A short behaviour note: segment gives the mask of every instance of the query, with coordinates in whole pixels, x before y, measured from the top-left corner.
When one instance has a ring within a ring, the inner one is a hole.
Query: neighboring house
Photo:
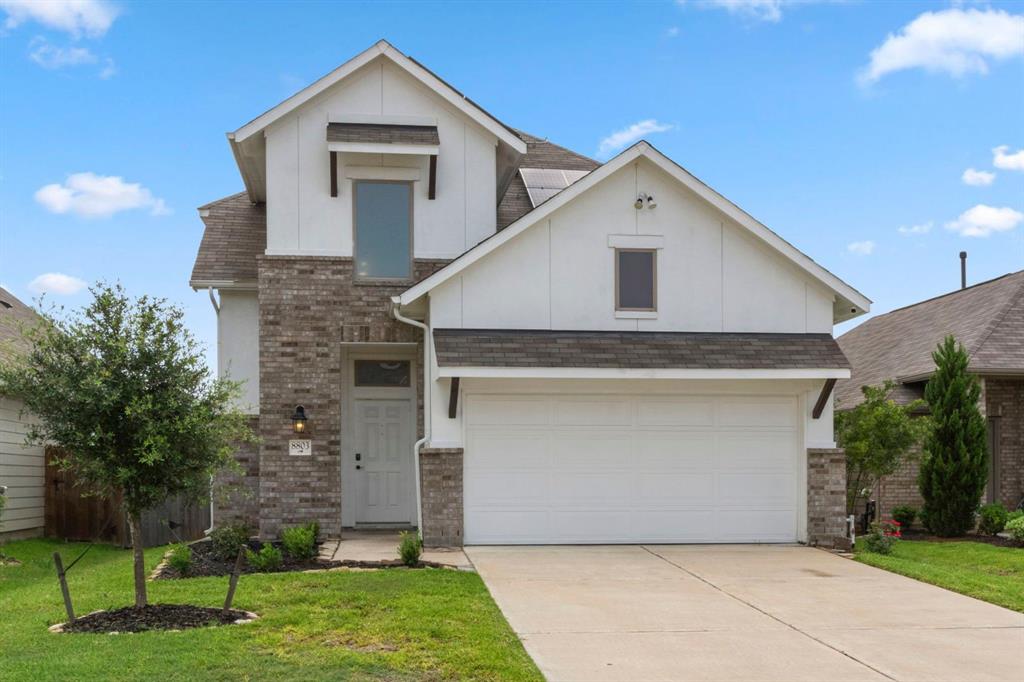
[[[935,368],[932,353],[945,336],[952,334],[970,354],[970,370],[981,378],[983,390],[979,407],[987,418],[990,456],[990,477],[984,500],[1016,507],[1024,497],[1024,270],[874,317],[838,338],[838,343],[852,365],[852,377],[836,384],[836,410],[850,409],[862,401],[861,385],[880,385],[890,379],[897,383],[891,397],[902,405],[924,397],[924,387]],[[881,514],[888,514],[894,505],[920,506],[922,502],[917,486],[918,460],[914,456],[894,474],[881,481],[874,492]]]
[[[22,402],[15,396],[0,395],[0,486],[7,486],[6,505],[0,516],[0,539],[8,539],[41,536],[44,528],[44,479],[45,462],[43,446],[25,446],[25,436],[30,423],[22,412]],[[39,318],[33,310],[4,289],[0,287],[0,359],[8,361],[28,351],[28,343],[23,336],[23,328],[38,322]]]
[[[844,461],[833,440],[831,387],[850,370],[832,335],[833,324],[867,312],[869,300],[643,141],[603,164],[506,126],[415,61],[383,41],[227,136],[247,190],[199,209],[206,227],[190,284],[209,291],[219,314],[219,369],[247,382],[244,399],[262,442],[238,453],[249,497],[236,496],[215,511],[215,522],[243,519],[270,537],[282,527],[315,519],[330,536],[350,527],[419,527],[427,544],[655,542],[833,542],[844,533]],[[291,420],[300,405],[308,418],[300,434]]]

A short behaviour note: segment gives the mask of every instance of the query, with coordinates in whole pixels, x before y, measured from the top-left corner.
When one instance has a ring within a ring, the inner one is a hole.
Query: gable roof
[[[0,359],[10,360],[28,351],[30,346],[23,332],[24,327],[38,323],[42,319],[33,309],[22,302],[5,289],[0,286]]]
[[[267,236],[266,223],[266,208],[264,204],[254,204],[244,191],[199,207],[199,212],[205,228],[190,280],[190,285],[194,288],[245,283],[255,283],[257,279],[257,257],[265,253]]]
[[[871,301],[717,192],[684,169],[645,141],[640,141],[523,216],[503,230],[477,244],[448,265],[395,298],[400,305],[408,305],[490,253],[627,165],[641,158],[645,158],[743,227],[762,242],[770,246],[841,298],[842,302],[834,306],[834,320],[841,321],[869,311]]]
[[[852,378],[838,382],[836,389],[837,407],[850,409],[862,401],[861,385],[878,385],[890,379],[901,383],[890,397],[904,404],[920,396],[921,384],[934,370],[931,354],[946,335],[952,334],[970,355],[970,370],[980,374],[1024,374],[1024,270],[879,315],[869,320],[838,338],[839,345],[852,364]]]

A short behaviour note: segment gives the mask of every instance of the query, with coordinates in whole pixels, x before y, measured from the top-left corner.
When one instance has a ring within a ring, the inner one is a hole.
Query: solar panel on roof
[[[519,172],[524,182],[532,205],[536,207],[589,173],[589,171],[573,170],[551,169],[520,168]]]

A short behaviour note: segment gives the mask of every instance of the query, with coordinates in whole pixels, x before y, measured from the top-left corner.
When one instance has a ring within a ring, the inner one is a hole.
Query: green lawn
[[[174,632],[150,632],[126,635],[51,634],[46,626],[66,620],[50,555],[59,549],[66,565],[85,545],[31,540],[6,544],[4,552],[24,562],[20,567],[0,567],[0,680],[257,680],[261,679],[402,680],[542,680],[538,672],[476,574],[444,570],[393,570],[304,574],[244,575],[239,584],[234,606],[261,614],[256,623]],[[130,552],[97,545],[67,574],[77,614],[129,604],[132,598]],[[221,606],[226,590],[226,577],[150,582],[150,603],[185,603]],[[147,551],[149,567],[155,566],[164,549]]]
[[[863,551],[860,540],[855,557],[859,561],[1024,613],[1024,549],[1003,547],[968,541],[944,542],[905,540],[896,543],[893,553],[887,556]]]

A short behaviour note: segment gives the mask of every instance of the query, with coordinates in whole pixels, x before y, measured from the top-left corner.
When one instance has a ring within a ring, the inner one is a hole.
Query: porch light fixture
[[[640,192],[633,206],[638,210],[642,210],[645,206],[649,209],[653,209],[657,207],[657,204],[653,196],[645,192]]]
[[[303,405],[297,405],[291,418],[293,425],[293,432],[300,434],[305,432],[308,420]]]

